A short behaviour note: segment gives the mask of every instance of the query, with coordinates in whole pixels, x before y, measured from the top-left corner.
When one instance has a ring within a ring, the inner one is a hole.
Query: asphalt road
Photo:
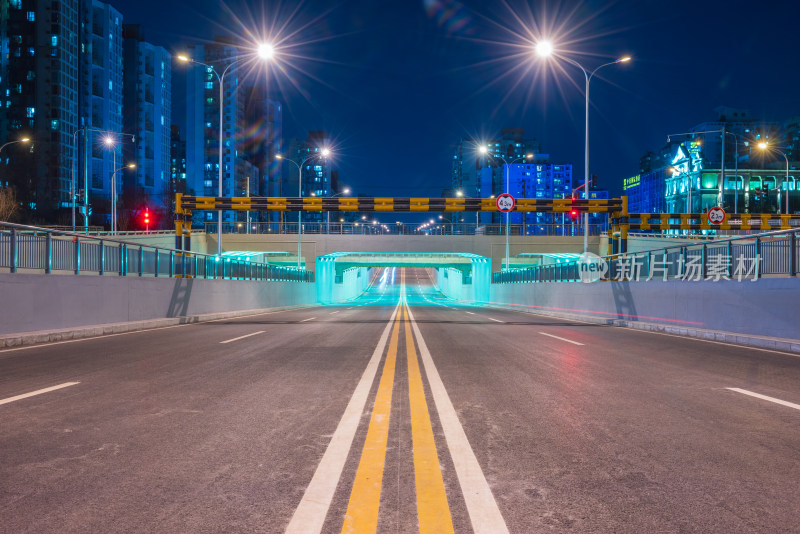
[[[514,311],[458,305],[435,291],[425,269],[395,270],[360,299],[342,306],[314,307],[0,352],[0,533],[174,532],[416,532],[800,533],[800,358],[786,354],[538,316]]]

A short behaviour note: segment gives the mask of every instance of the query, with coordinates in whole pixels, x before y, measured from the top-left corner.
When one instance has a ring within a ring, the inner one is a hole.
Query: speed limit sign
[[[721,225],[725,220],[726,214],[723,208],[719,207],[711,207],[707,213],[707,217],[709,222],[713,225]]]
[[[502,212],[508,212],[513,211],[515,205],[515,201],[514,197],[509,194],[505,193],[499,195],[496,200],[496,205],[498,210]]]

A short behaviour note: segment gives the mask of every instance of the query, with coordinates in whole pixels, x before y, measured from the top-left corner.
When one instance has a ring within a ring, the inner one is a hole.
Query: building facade
[[[481,189],[497,191],[491,194],[495,195],[506,192],[505,183],[506,177],[503,173],[508,172],[507,178],[509,183],[508,192],[516,199],[556,199],[571,198],[573,187],[573,173],[571,164],[554,164],[549,162],[549,154],[539,154],[530,162],[504,165],[498,169],[502,177],[502,188],[498,188],[496,176],[498,172],[492,167],[485,167],[481,174]],[[544,235],[562,233],[556,226],[562,225],[564,218],[550,213],[536,213],[512,212],[508,215],[509,225],[521,225],[525,235]],[[506,219],[505,214],[493,213],[481,213],[480,218],[481,223],[504,223]]]
[[[783,123],[755,120],[747,110],[720,107],[715,110],[718,114],[717,120],[698,124],[687,134],[671,135],[668,143],[657,152],[649,152],[642,159],[639,175],[625,180],[624,191],[629,197],[629,212],[703,213],[718,205],[729,213],[786,213],[788,196],[788,213],[800,213],[800,195],[796,184],[800,174],[796,158],[800,157],[800,120],[793,118]],[[757,147],[762,141],[769,145],[766,151]]]
[[[110,184],[114,158],[125,139],[114,137],[118,148],[114,150],[102,142],[107,135],[122,132],[123,81],[122,20],[121,13],[108,4],[93,0],[11,0],[0,4],[0,41],[3,47],[0,62],[0,129],[6,136],[5,141],[28,137],[33,141],[21,151],[19,146],[9,147],[2,155],[2,171],[9,185],[15,188],[26,212],[24,218],[37,222],[69,224],[74,200],[78,213],[76,224],[107,223],[111,196]]]
[[[137,164],[135,170],[126,173],[124,198],[132,203],[127,209],[140,209],[143,204],[151,211],[166,217],[171,207],[171,99],[172,95],[171,76],[171,55],[162,47],[146,42],[140,25],[125,25],[123,29],[124,35],[124,117],[125,131],[135,135],[135,142],[126,145],[125,161]]]

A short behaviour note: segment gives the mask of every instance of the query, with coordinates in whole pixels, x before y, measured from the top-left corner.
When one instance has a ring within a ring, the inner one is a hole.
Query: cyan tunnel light
[[[317,258],[316,264],[317,295],[319,303],[330,304],[356,297],[365,287],[368,282],[367,269],[375,267],[398,267],[447,269],[457,271],[461,274],[456,284],[450,279],[448,287],[461,300],[488,300],[491,275],[491,266],[489,258],[470,253],[416,253],[398,252],[394,253],[358,252],[336,252]]]

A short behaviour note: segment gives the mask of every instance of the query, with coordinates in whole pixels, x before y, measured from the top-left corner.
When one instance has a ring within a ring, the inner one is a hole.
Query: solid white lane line
[[[500,323],[504,323],[504,321],[499,320],[489,317],[487,317],[489,320]]]
[[[508,530],[487,481],[471,447],[434,363],[409,306],[408,313],[428,380],[431,392],[450,453],[472,525],[474,534],[507,534]]]
[[[468,314],[475,315],[475,313],[467,311],[466,313]]]
[[[19,400],[34,396],[53,391],[67,387],[79,384],[81,382],[67,382],[54,386],[15,396],[0,400],[0,405],[10,403]]]
[[[312,317],[299,321],[300,323],[310,321],[316,319],[316,317]]]
[[[256,332],[238,337],[220,342],[220,344],[224,344],[228,343],[242,339],[257,335],[265,332],[263,331],[258,331]]]
[[[398,303],[380,338],[371,358],[352,396],[322,458],[307,488],[286,529],[286,534],[318,534],[321,530],[354,438],[389,337],[390,331],[400,306]]]
[[[738,388],[724,388],[726,389],[764,400],[799,410],[800,410],[800,405],[786,401],[760,394],[750,391]]]
[[[539,332],[539,334],[543,335],[563,341],[576,345],[583,346],[584,344],[561,337],[546,333],[542,332]]]
[[[340,312],[338,311],[332,311],[334,312],[330,312],[330,314],[335,314]]]

